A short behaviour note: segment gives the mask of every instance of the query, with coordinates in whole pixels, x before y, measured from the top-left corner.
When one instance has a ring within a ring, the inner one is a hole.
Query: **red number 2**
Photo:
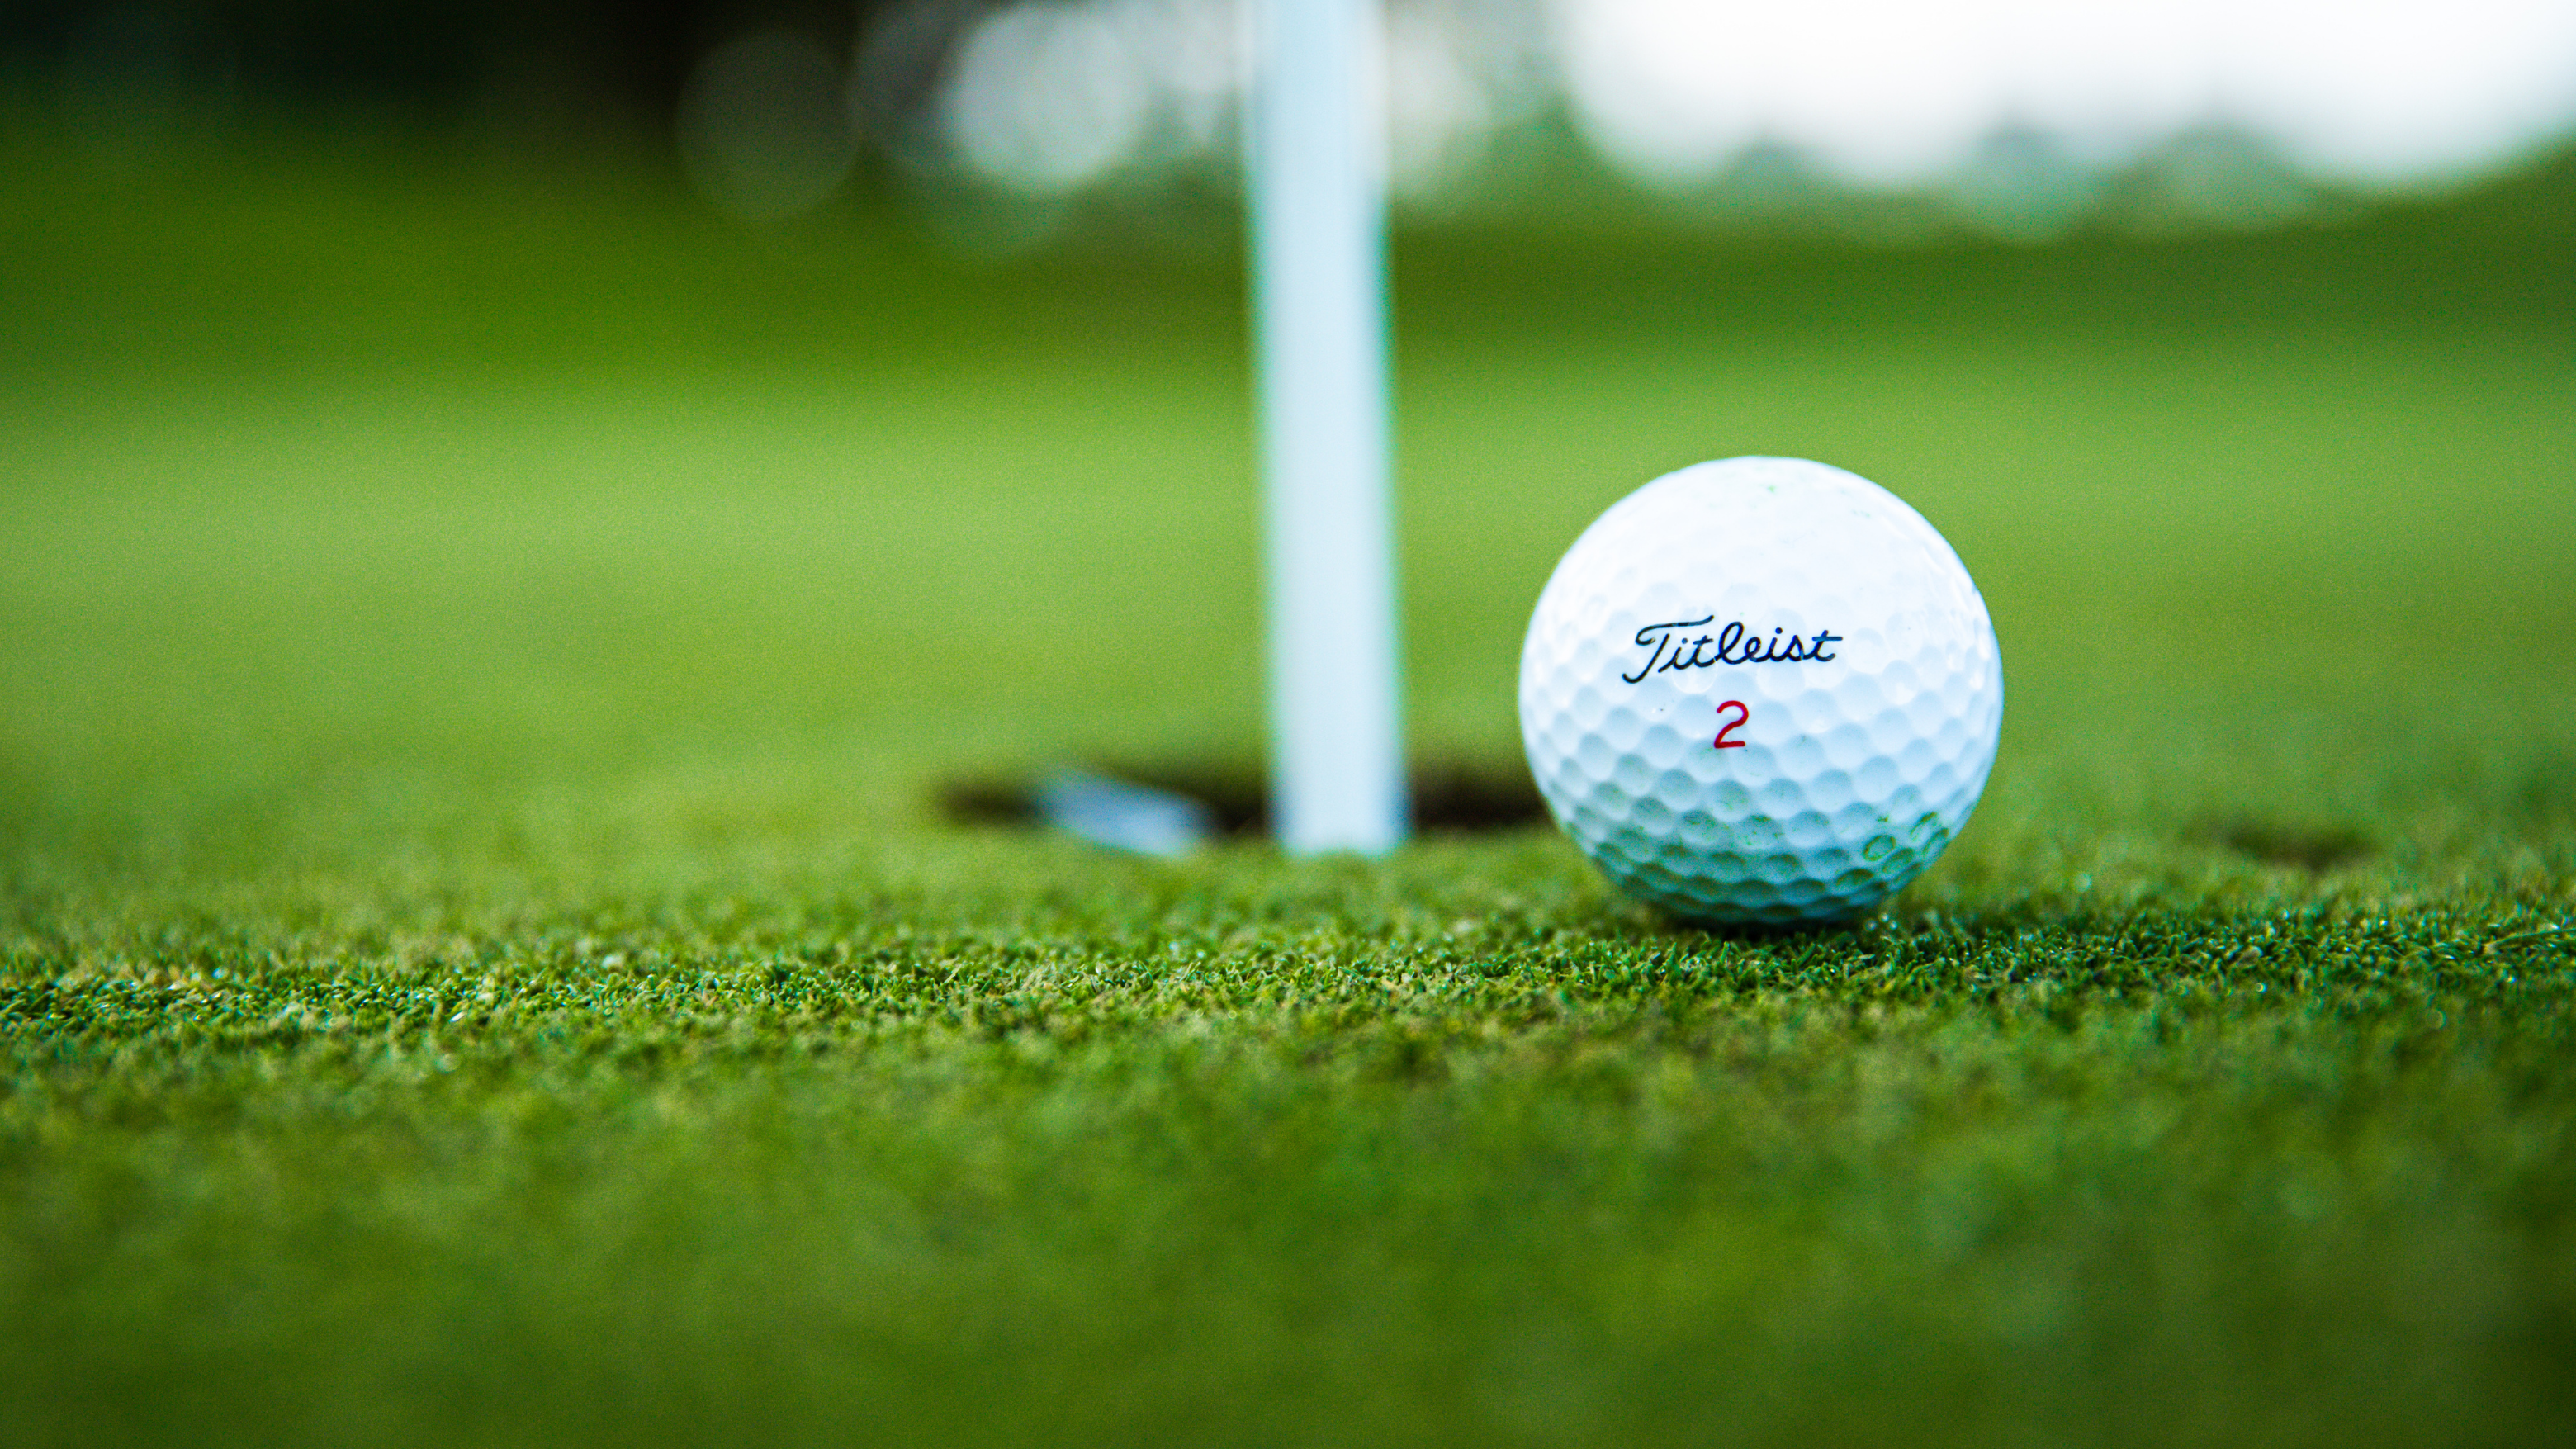
[[[1714,747],[1720,749],[1747,747],[1747,742],[1727,738],[1749,721],[1749,708],[1740,701],[1730,700],[1720,703],[1717,707],[1721,719],[1730,709],[1736,712],[1733,721],[1724,725],[1715,737]]]

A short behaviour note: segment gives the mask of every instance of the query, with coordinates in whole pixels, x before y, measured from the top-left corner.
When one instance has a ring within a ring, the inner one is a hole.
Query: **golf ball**
[[[1844,918],[1891,895],[1925,870],[1969,819],[1995,760],[2003,701],[1999,650],[1983,600],[1954,551],[1931,525],[1894,495],[1855,474],[1808,460],[1750,457],[1704,463],[1660,477],[1614,505],[1582,533],[1555,569],[1538,601],[1522,651],[1518,708],[1529,765],[1557,823],[1618,887],[1679,917],[1714,924],[1787,924]]]

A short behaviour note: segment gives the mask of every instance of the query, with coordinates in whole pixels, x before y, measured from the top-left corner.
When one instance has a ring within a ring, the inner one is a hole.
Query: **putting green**
[[[1257,547],[1238,283],[1220,259],[1133,248],[983,264],[940,256],[891,213],[744,235],[647,186],[298,157],[112,177],[29,155],[0,253],[0,1384],[9,1442],[238,1441],[1597,1442],[2530,1440],[2569,1426],[2576,1341],[2576,639],[2576,421],[2565,168],[2480,196],[2272,236],[1899,251],[1730,241],[1649,227],[1426,233],[1398,248],[1408,705],[1424,756],[1508,778],[1519,629],[1554,557],[1601,506],[1666,467],[1743,451],[1820,456],[1888,484],[1944,529],[1984,587],[2007,659],[2006,744],[1979,816],[1929,877],[1855,930],[1743,940],[1678,931],[1616,898],[1545,828],[1428,837],[1385,861],[1284,861],[1256,840],[1161,864],[940,816],[942,784],[1090,757],[1240,769],[1261,738]]]

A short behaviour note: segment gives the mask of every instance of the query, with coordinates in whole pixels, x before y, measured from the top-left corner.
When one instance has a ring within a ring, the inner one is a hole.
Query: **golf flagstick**
[[[1263,445],[1274,826],[1290,853],[1391,850],[1406,834],[1389,478],[1381,21],[1375,0],[1251,0],[1253,76],[1247,126],[1253,289]]]

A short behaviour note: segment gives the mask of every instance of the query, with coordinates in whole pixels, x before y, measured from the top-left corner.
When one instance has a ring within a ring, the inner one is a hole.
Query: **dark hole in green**
[[[2344,825],[2297,824],[2240,817],[2213,822],[2202,830],[2204,837],[2233,852],[2268,864],[2295,867],[2312,872],[2322,872],[2373,854],[2375,847],[2369,836],[2357,828]]]
[[[2511,798],[2511,806],[2526,820],[2539,822],[2554,821],[2576,815],[2576,756],[2553,755],[2537,760],[2528,766]]]
[[[1415,828],[1430,832],[1467,832],[1512,829],[1547,820],[1546,808],[1524,766],[1441,759],[1417,764],[1409,774]],[[1188,796],[1206,805],[1226,834],[1260,834],[1269,830],[1268,780],[1260,768],[1241,764],[1102,761],[1085,766],[1100,775]],[[1009,776],[955,778],[942,785],[937,796],[943,815],[954,823],[975,825],[1028,825],[1036,822],[1036,778]]]

